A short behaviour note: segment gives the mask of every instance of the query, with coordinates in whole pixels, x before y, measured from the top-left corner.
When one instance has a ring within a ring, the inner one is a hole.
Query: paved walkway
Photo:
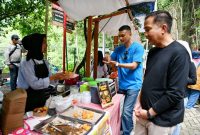
[[[198,108],[186,109],[185,114],[184,121],[181,125],[181,134],[179,135],[200,135],[200,105],[198,105]]]

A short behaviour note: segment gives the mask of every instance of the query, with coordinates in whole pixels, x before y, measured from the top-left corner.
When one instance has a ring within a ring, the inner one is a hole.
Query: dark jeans
[[[200,91],[199,90],[191,89],[188,88],[188,101],[186,107],[188,109],[189,109],[193,108],[198,100],[198,99],[200,95]]]
[[[18,71],[18,67],[16,65],[12,64],[12,68],[11,66],[9,66],[10,74],[10,86],[12,91],[16,89],[17,85],[16,83],[17,81]]]

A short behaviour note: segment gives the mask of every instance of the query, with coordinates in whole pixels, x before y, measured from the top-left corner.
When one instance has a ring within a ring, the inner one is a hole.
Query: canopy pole
[[[88,22],[87,37],[87,41],[86,56],[86,77],[90,77],[90,70],[91,56],[91,49],[92,35],[92,16],[89,16],[88,18]]]
[[[105,51],[106,53],[105,47],[106,49],[105,42],[105,34],[106,33],[102,32],[102,48],[103,58],[105,55]]]
[[[65,72],[66,66],[65,68],[65,64],[66,56],[65,58],[66,54],[66,21],[67,19],[65,11],[63,15],[64,16],[63,25],[63,72]]]
[[[99,25],[99,21],[97,21],[95,22],[94,33],[94,63],[93,70],[94,68],[93,74],[93,78],[96,79],[97,77],[97,73],[98,59],[98,39]]]
[[[132,22],[135,29],[135,30],[138,34],[139,35],[139,31],[137,26],[134,21],[134,16],[132,14],[131,9],[127,9],[128,14],[131,21]],[[129,0],[125,0],[126,4],[126,6],[130,6],[129,2],[127,1]],[[139,40],[141,41],[141,37],[139,36]]]
[[[114,36],[113,39],[113,44],[114,50],[118,45],[119,37],[118,36]],[[117,70],[116,66],[112,65],[112,72],[118,71]]]
[[[76,54],[75,52],[76,57],[78,60],[76,60],[76,62],[79,61],[79,54],[78,56],[79,51],[78,46],[78,37],[77,28],[75,31],[75,42]]]

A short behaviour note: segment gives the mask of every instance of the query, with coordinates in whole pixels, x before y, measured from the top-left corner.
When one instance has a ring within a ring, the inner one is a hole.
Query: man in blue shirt
[[[122,127],[123,135],[129,135],[131,132],[133,128],[133,110],[134,106],[138,93],[142,86],[143,70],[142,60],[144,52],[144,49],[142,45],[138,43],[133,41],[131,37],[132,36],[131,29],[128,25],[123,25],[125,26],[120,27],[118,36],[122,44],[119,47],[115,48],[114,52],[111,55],[111,61],[105,62],[109,64],[114,64],[117,68],[118,69],[119,87],[119,93],[123,93],[125,95],[124,104],[122,115]]]

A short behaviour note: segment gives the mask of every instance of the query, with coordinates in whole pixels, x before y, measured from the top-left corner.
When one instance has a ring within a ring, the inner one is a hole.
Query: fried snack
[[[109,78],[112,79],[114,79],[118,77],[118,73],[117,72],[113,72],[111,73]]]
[[[93,119],[94,115],[94,112],[90,111],[83,110],[82,113],[82,119]]]
[[[110,94],[109,93],[108,91],[104,91],[104,95],[106,96]]]
[[[40,108],[35,108],[33,111],[33,116],[42,117],[46,116],[48,111],[48,108],[46,107],[38,107]]]
[[[111,100],[110,96],[107,96],[106,98],[106,102],[109,103]]]
[[[83,124],[81,127],[83,130],[88,131],[91,129],[91,126],[87,124]]]
[[[73,115],[74,118],[78,118],[79,116],[80,115],[76,112],[74,112]]]

